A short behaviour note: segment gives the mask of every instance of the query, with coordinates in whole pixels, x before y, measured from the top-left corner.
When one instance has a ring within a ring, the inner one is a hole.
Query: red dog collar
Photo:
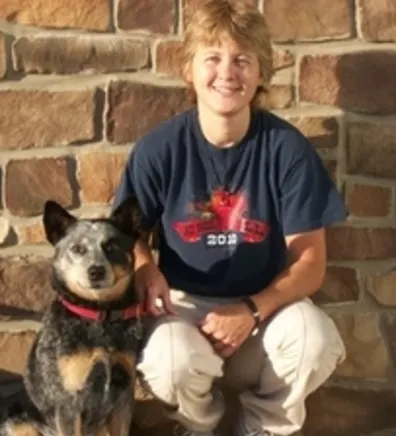
[[[134,318],[139,318],[145,313],[143,304],[140,303],[133,305],[121,310],[104,310],[87,308],[71,303],[65,299],[59,296],[59,300],[63,306],[71,312],[83,318],[99,321],[109,320],[110,321],[131,319]]]

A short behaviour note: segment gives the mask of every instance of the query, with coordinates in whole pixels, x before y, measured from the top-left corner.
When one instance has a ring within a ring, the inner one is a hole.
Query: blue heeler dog
[[[77,219],[56,202],[48,201],[45,206],[43,219],[47,240],[56,247],[52,265],[52,279],[55,298],[44,315],[42,325],[29,354],[24,381],[26,392],[26,401],[9,410],[0,427],[0,436],[32,435],[83,436],[125,436],[129,434],[134,406],[134,393],[137,354],[141,345],[141,317],[143,309],[134,286],[134,263],[133,248],[140,234],[141,211],[135,198],[129,197],[113,211],[108,219]]]

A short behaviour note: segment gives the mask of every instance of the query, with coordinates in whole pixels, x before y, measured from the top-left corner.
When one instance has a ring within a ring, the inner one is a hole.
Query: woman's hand
[[[243,303],[237,303],[228,305],[216,307],[200,322],[200,329],[210,341],[217,352],[223,357],[227,357],[234,353],[245,341],[249,336],[255,324],[254,320],[247,306]]]
[[[164,276],[155,263],[150,261],[140,266],[135,273],[135,281],[138,293],[146,300],[146,306],[148,311],[155,316],[166,314],[176,315],[170,299],[170,289]],[[157,302],[159,299],[162,304],[158,306]]]

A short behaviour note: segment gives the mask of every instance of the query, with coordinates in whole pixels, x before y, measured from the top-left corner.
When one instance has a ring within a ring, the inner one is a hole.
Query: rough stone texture
[[[362,313],[356,314],[338,314],[333,317],[343,339],[348,352],[345,361],[339,365],[335,372],[338,376],[342,376],[356,378],[364,378],[383,379],[387,378],[388,366],[388,354],[387,349],[379,328],[379,321],[375,313]]]
[[[370,435],[376,431],[380,431],[396,425],[396,416],[394,413],[394,404],[396,400],[396,395],[391,389],[383,391],[378,390],[358,389],[349,389],[338,387],[330,387],[320,389],[310,396],[307,401],[308,418],[303,430],[304,436],[357,436]]]
[[[316,148],[332,148],[337,146],[338,142],[338,125],[337,120],[333,117],[298,117],[289,119],[289,121],[303,133],[312,143]]]
[[[156,59],[156,73],[176,77],[182,77],[182,67],[181,63],[182,59],[182,42],[178,40],[163,40],[158,42],[155,53]]]
[[[396,135],[396,123],[384,123],[380,122],[374,123],[357,122],[348,124],[347,131],[347,172],[351,174],[355,174],[393,179],[395,179],[396,153],[394,142]]]
[[[383,274],[379,274],[375,276],[368,277],[366,281],[366,288],[369,293],[382,305],[392,307],[396,307],[396,280],[396,270],[392,270],[388,272]]]
[[[23,373],[27,356],[35,336],[35,332],[28,332],[14,333],[0,332],[0,369],[14,373]]]
[[[117,20],[119,28],[125,30],[145,29],[152,32],[164,34],[172,33],[175,25],[175,2],[172,0],[163,0],[159,2],[158,0],[119,0]]]
[[[46,242],[45,232],[43,226],[41,222],[31,224],[17,226],[16,231],[18,235],[18,239],[21,244],[36,244]]]
[[[4,77],[6,73],[7,67],[6,56],[5,39],[3,34],[1,32],[0,35],[0,78]]]
[[[390,188],[379,186],[373,186],[355,183],[347,183],[345,192],[346,196],[346,204],[349,212],[353,215],[364,217],[384,217],[389,215],[391,209],[392,191]]]
[[[288,50],[284,50],[277,48],[273,50],[273,64],[274,70],[280,70],[291,66],[294,65],[294,60],[293,56]]]
[[[90,90],[86,91],[71,91],[53,92],[45,91],[11,90],[9,91],[0,91],[0,99],[2,103],[0,107],[0,149],[7,150],[50,147],[48,146],[64,145],[84,141],[90,141],[95,139],[94,120],[94,104],[95,92]]]
[[[73,162],[67,158],[44,158],[40,159],[32,158],[34,159],[13,160],[8,163],[6,171],[6,188],[5,192],[6,204],[12,214],[18,216],[30,216],[42,214],[44,202],[50,199],[60,202],[64,207],[69,207],[73,205],[73,196],[72,185],[74,181],[70,179],[69,173],[73,166]]]
[[[110,2],[106,0],[69,0],[1,0],[0,5],[0,17],[12,22],[39,27],[58,28],[76,28],[90,30],[103,31],[108,29],[110,24]]]
[[[385,331],[387,338],[389,342],[389,351],[392,358],[392,364],[393,368],[396,364],[396,318],[394,313],[391,314],[385,315],[382,317],[381,328]]]
[[[270,86],[269,93],[263,99],[262,105],[271,109],[285,109],[291,107],[294,101],[294,91],[293,86],[287,85],[274,84]]]
[[[99,152],[95,152],[85,153],[80,156],[79,163],[79,180],[81,188],[81,197],[83,202],[92,203],[104,203],[108,204],[112,199],[119,182],[121,174],[125,166],[127,158],[127,153],[110,153],[97,151]],[[95,173],[95,177],[91,176]]]
[[[352,9],[349,1],[343,0],[334,0],[330,2],[327,0],[318,0],[314,2],[311,0],[265,0],[264,5],[264,12],[267,18],[270,33],[273,39],[278,42],[311,40],[335,38],[347,38],[351,36],[352,28]]]
[[[391,0],[359,0],[357,2],[360,26],[360,31],[364,39],[371,41],[379,41],[383,42],[388,41],[396,41],[396,4]]]
[[[355,268],[329,266],[327,270],[327,276],[324,284],[319,292],[312,297],[316,304],[323,304],[358,301],[359,295],[359,287]]]
[[[364,228],[342,227],[334,227],[327,230],[327,242],[329,259],[334,260],[378,260],[396,257],[396,229],[390,228]]]
[[[103,73],[138,70],[149,65],[149,49],[148,42],[143,39],[113,36],[93,36],[79,35],[81,36],[57,37],[22,37],[14,43],[13,48],[15,55],[15,69],[22,72],[35,73],[45,73],[70,74],[83,72],[96,73]]]
[[[48,260],[36,257],[28,256],[22,258],[14,257],[7,257],[0,259],[0,314],[5,315],[9,314],[9,310],[14,309],[39,312],[43,310],[53,296],[53,292],[50,285],[49,273],[50,269]]]
[[[373,50],[349,53],[342,55],[304,55],[300,64],[300,97],[301,101],[332,105],[351,111],[376,114],[387,114],[396,112],[396,82],[394,78],[396,74],[396,52],[386,51],[378,51]]]
[[[112,142],[119,143],[128,143],[136,140],[163,121],[167,120],[172,116],[188,108],[191,104],[188,102],[186,89],[181,87],[166,87],[120,81],[111,83],[109,89],[108,98],[109,110],[107,114],[107,136]]]

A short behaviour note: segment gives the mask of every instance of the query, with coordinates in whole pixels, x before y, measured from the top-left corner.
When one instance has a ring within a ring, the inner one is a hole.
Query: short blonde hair
[[[194,55],[197,44],[206,44],[210,45],[219,42],[224,35],[228,36],[240,47],[255,53],[259,61],[262,83],[258,88],[252,102],[253,105],[260,105],[268,91],[273,74],[273,58],[271,41],[266,20],[263,14],[245,0],[208,0],[199,2],[199,6],[190,11],[187,15],[187,24],[184,34],[182,58],[182,70],[184,78]],[[193,98],[195,99],[195,92]]]

